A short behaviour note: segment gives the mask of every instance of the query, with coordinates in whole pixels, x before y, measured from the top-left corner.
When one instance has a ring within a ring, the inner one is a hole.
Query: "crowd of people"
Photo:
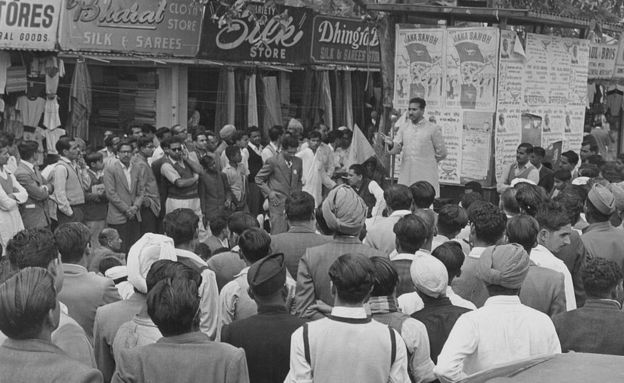
[[[369,176],[374,165],[349,163],[350,131],[326,131],[322,126],[303,137],[300,125],[293,123],[285,130],[277,126],[268,130],[270,142],[263,148],[260,129],[238,130],[229,124],[216,133],[202,128],[189,133],[182,125],[167,129],[133,128],[128,137],[106,136],[104,149],[90,152],[79,138],[61,137],[56,145],[59,158],[50,157],[41,169],[34,161],[36,146],[27,140],[15,145],[7,135],[0,135],[0,236],[3,253],[0,266],[0,381],[15,382],[324,382],[453,382],[498,365],[541,355],[573,351],[624,355],[621,337],[624,253],[624,167],[620,161],[605,161],[591,139],[584,141],[580,160],[574,151],[564,152],[555,170],[545,171],[544,150],[523,142],[498,185],[500,204],[488,202],[480,184],[468,183],[460,201],[436,201],[437,186],[426,180],[388,185]],[[390,151],[413,145],[404,131]],[[422,113],[414,109],[413,128],[419,129]],[[442,152],[431,151],[432,158],[444,157]],[[443,142],[433,146],[443,152]]]

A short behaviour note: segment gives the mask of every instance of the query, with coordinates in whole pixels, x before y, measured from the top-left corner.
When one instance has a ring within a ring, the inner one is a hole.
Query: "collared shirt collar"
[[[233,278],[239,278],[237,277],[245,276],[247,275],[250,268],[249,266],[244,268],[237,274],[233,276],[235,277]]]
[[[32,171],[34,172],[34,165],[31,163],[22,159],[21,161],[24,165]]]
[[[412,260],[412,261],[419,257],[426,256],[431,256],[431,255],[430,251],[424,249],[420,249],[413,254],[409,253],[398,253],[398,251],[394,250],[394,251],[390,253],[389,258],[391,261],[406,260]]]
[[[521,165],[516,162],[516,168],[520,170],[529,169],[534,167],[529,160],[526,164],[521,166]]]
[[[288,312],[285,306],[281,305],[259,305],[258,308],[258,314],[277,314],[286,313]]]
[[[390,215],[391,217],[393,216],[397,216],[401,217],[412,213],[411,210],[395,210],[397,211],[393,211]]]
[[[334,235],[334,242],[342,243],[359,244],[362,242],[356,237],[354,236]]]
[[[197,331],[196,332],[192,332],[174,336],[167,337],[163,337],[158,340],[157,339],[157,343],[180,344],[199,343],[205,343],[211,340],[210,339],[207,334]]]
[[[613,229],[613,227],[608,220],[605,222],[599,222],[590,224],[586,227],[583,229],[583,233],[587,233],[591,231],[598,231],[600,232],[609,231]]]
[[[288,232],[291,233],[316,233],[316,231],[312,222],[297,222],[299,223],[291,224],[289,229]]]
[[[368,318],[364,307],[350,307],[336,306],[332,308],[331,315],[337,317],[344,318],[363,319]]]
[[[618,311],[622,309],[622,305],[617,301],[612,299],[592,299],[588,298],[585,303],[584,307],[586,308],[590,308],[594,307],[599,308],[610,308],[618,310]]]
[[[176,248],[175,251],[176,251],[176,255],[184,258],[188,258],[199,266],[201,267],[206,266],[206,262],[200,257],[196,254],[190,251],[182,249]]]
[[[88,270],[84,266],[76,264],[68,263],[63,263],[63,268],[64,272],[68,272],[71,274],[84,274],[88,273]]]
[[[370,310],[371,314],[378,314],[392,312],[397,312],[399,311],[397,298],[392,295],[390,296],[382,296],[370,297],[368,303]]]
[[[256,154],[259,154],[261,152],[261,148],[250,142],[248,144]]]
[[[473,247],[468,256],[470,257],[479,259],[482,253],[485,251],[486,247]]]
[[[269,145],[273,148],[275,152],[279,152],[280,151],[278,146],[273,142],[270,142]]]
[[[185,167],[184,162],[183,160],[177,161],[172,158],[171,157],[167,155],[167,157],[169,160],[170,161],[174,164],[178,164],[183,167]]]
[[[484,306],[489,306],[510,305],[520,305],[521,303],[518,295],[499,295],[497,296],[493,296],[488,298],[484,304]]]
[[[68,158],[64,156],[60,156],[59,159],[73,166],[73,161],[69,160]]]

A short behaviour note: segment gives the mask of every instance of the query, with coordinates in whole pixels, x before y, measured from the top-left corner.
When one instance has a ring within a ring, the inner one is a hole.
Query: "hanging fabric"
[[[0,94],[4,94],[7,82],[8,70],[11,66],[11,60],[10,53],[5,51],[1,51],[0,54]]]
[[[89,119],[92,108],[91,80],[89,74],[86,62],[83,60],[78,60],[75,67],[70,92],[70,101],[69,106],[71,114],[70,134],[84,139],[88,139],[88,131]]]
[[[332,94],[333,116],[333,120],[336,126],[346,126],[344,117],[342,80],[342,72],[334,69],[331,84]]]
[[[343,106],[345,118],[345,124],[348,128],[352,130],[354,129],[353,112],[353,104],[352,87],[351,72],[345,70],[343,80]]]
[[[64,64],[63,60],[58,58],[54,56],[49,56],[45,61],[45,72],[46,94],[56,94],[58,89],[59,79],[65,75],[65,71]]]
[[[237,70],[235,73],[235,117],[234,124],[237,128],[242,129],[248,128],[247,113],[247,105],[246,107],[248,96],[248,88],[247,75],[246,71],[241,70]]]
[[[215,132],[219,132],[222,127],[228,123],[227,104],[227,69],[220,69],[218,81],[216,102],[215,109]]]
[[[257,91],[256,84],[256,75],[257,74],[253,73],[247,77],[247,93],[248,97],[246,105],[247,105],[247,120],[249,126],[259,126],[258,113]],[[266,133],[262,135],[266,136],[268,135],[268,131],[265,126]]]
[[[233,69],[229,68],[227,71],[227,83],[226,94],[227,122],[229,124],[235,124],[235,105],[236,101],[235,88],[235,74]]]
[[[281,104],[279,90],[276,76],[265,76],[262,78],[263,86],[263,97],[265,101],[264,116],[263,124],[268,127],[271,127],[275,125],[282,125]]]
[[[26,92],[27,88],[27,76],[26,67],[22,66],[12,67],[8,68],[7,72],[6,89],[6,93]]]
[[[333,129],[332,99],[331,92],[329,76],[329,71],[321,71],[321,97],[320,107],[323,111],[323,120],[326,126],[331,130]]]

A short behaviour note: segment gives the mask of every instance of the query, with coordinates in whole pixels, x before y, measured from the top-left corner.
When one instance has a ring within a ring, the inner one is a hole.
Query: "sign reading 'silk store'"
[[[311,49],[311,58],[314,63],[341,64],[360,66],[380,67],[380,55],[379,40],[376,28],[358,19],[343,18],[339,17],[316,16],[314,19]]]
[[[61,0],[20,0],[18,1],[0,1],[0,49],[21,49],[54,50],[56,42],[56,32],[58,28]]]

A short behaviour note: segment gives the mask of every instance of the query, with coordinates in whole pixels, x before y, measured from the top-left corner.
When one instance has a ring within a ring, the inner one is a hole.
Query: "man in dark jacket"
[[[276,254],[262,258],[251,266],[247,275],[250,296],[255,300],[258,306],[258,314],[251,317],[234,322],[224,327],[221,340],[234,346],[245,350],[251,383],[262,383],[283,382],[289,370],[290,342],[292,333],[304,323],[300,318],[290,315],[286,308],[286,299],[288,292],[286,285],[286,268],[283,254]]]
[[[573,351],[578,352],[624,355],[624,335],[621,330],[624,326],[624,314],[621,310],[621,304],[623,296],[623,277],[621,269],[616,262],[602,258],[597,257],[588,260],[582,273],[582,277],[587,297],[584,307],[554,316],[553,321],[560,340],[563,352]]]

